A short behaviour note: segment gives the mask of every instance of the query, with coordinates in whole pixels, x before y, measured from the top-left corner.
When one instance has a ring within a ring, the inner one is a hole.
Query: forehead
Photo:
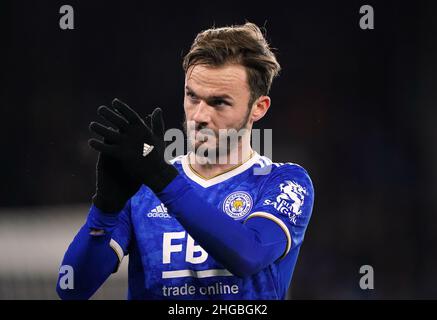
[[[188,86],[193,90],[203,95],[220,94],[227,94],[231,96],[237,96],[246,95],[249,91],[247,83],[247,76],[245,68],[242,65],[230,64],[224,66],[216,67],[201,65],[196,65],[189,68],[186,74],[185,81],[186,86]]]

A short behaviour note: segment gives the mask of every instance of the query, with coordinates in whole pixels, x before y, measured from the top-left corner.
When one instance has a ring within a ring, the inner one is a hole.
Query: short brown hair
[[[186,73],[191,66],[200,64],[219,67],[229,63],[239,64],[245,67],[247,73],[248,83],[251,94],[249,104],[249,108],[259,96],[269,94],[273,79],[277,76],[280,70],[280,66],[276,58],[259,27],[252,23],[248,22],[242,25],[218,28],[213,28],[200,32],[196,37],[188,53],[184,58],[183,63],[183,68]]]

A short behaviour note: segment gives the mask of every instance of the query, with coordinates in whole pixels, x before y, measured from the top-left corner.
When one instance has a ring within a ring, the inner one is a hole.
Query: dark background
[[[94,190],[96,153],[87,147],[89,121],[97,119],[96,108],[118,96],[144,115],[157,106],[163,108],[167,126],[181,128],[184,78],[181,62],[196,34],[209,27],[243,23],[247,20],[266,27],[268,40],[278,51],[278,57],[283,69],[279,78],[274,81],[271,93],[272,107],[266,117],[257,124],[257,128],[273,128],[273,160],[277,162],[297,162],[308,170],[314,183],[316,195],[313,215],[297,265],[290,292],[292,298],[436,298],[436,196],[437,160],[435,119],[437,47],[437,1],[362,1],[213,2],[123,1],[2,1],[0,8],[1,48],[1,177],[0,206],[4,208],[22,208],[89,203]],[[375,290],[362,291],[359,286],[359,267],[368,264],[373,265],[375,272]],[[367,3],[375,9],[375,30],[359,29],[359,8]],[[72,5],[75,11],[75,30],[61,30],[59,8],[64,4]]]

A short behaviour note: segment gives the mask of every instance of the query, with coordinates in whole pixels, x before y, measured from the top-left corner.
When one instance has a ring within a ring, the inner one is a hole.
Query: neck
[[[223,173],[231,170],[239,166],[250,159],[253,155],[253,151],[249,143],[240,142],[237,147],[229,151],[228,154],[218,157],[216,163],[204,163],[198,159],[195,153],[190,153],[188,160],[192,169],[199,175],[203,178],[208,179],[214,177]]]

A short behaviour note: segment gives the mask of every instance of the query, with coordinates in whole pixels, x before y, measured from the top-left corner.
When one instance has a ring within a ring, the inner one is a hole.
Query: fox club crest
[[[233,219],[238,220],[244,218],[250,211],[253,205],[253,201],[249,193],[242,191],[237,191],[228,195],[225,199],[223,203],[223,211]]]

